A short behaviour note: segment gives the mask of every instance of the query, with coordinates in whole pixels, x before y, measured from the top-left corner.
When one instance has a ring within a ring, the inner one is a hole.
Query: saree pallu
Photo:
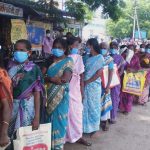
[[[119,106],[120,101],[120,97],[121,85],[118,85],[114,87],[111,89],[111,94],[112,104],[113,108],[111,112],[111,119],[114,120],[116,119]],[[112,55],[113,59],[114,59],[114,63],[118,65],[117,66],[119,67],[119,75],[122,75],[124,70],[125,65],[123,57],[121,55],[115,54],[116,55]]]
[[[11,86],[12,83],[10,78],[7,73],[4,69],[0,68],[0,101],[3,99],[7,100],[12,111],[12,103],[13,99],[12,92],[12,86],[11,88],[12,84]],[[2,110],[1,101],[0,104],[0,123],[2,120]]]
[[[31,62],[27,63],[29,64],[24,64],[21,68],[19,64],[19,66],[15,66],[13,67],[9,70],[9,74],[13,81],[14,88],[13,96],[14,94],[13,109],[12,118],[10,123],[9,130],[9,135],[12,136],[15,131],[20,127],[31,125],[35,115],[34,101],[34,97],[33,92],[41,92],[41,104],[44,102],[42,102],[44,94],[44,90],[43,83],[42,74],[40,70],[36,65]],[[17,79],[17,75],[19,74],[23,74],[23,76],[21,79]]]
[[[107,94],[105,94],[105,90],[102,86],[102,90],[101,103],[101,111],[102,109],[101,114],[101,121],[105,121],[109,119],[110,119],[110,111],[111,111],[113,107],[112,106],[112,102],[110,92]],[[105,64],[103,65],[107,66],[108,65],[109,70],[111,68],[112,70],[113,66],[113,58],[108,55],[108,57],[107,55],[104,59]]]
[[[101,105],[100,99],[101,97],[101,80],[99,77],[98,79],[86,85],[84,91],[83,109],[83,132],[86,133],[91,133],[99,130],[100,129]],[[85,62],[85,80],[87,80],[94,76],[98,70],[102,69],[104,64],[104,59],[101,54],[96,56],[93,56],[88,58]]]
[[[69,99],[69,83],[58,85],[51,83],[47,86],[47,93],[46,116],[46,123],[52,122],[52,133],[51,137],[52,141],[52,150],[61,150],[63,147],[65,140],[67,126],[68,120]],[[62,76],[64,72],[69,71],[73,72],[72,71],[73,66],[73,62],[72,58],[65,58],[65,59],[51,65],[49,68],[47,73],[49,77],[60,77]]]

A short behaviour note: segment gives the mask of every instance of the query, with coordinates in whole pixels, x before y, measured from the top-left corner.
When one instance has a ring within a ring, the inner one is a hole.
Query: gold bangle
[[[5,121],[3,121],[1,122],[9,126],[9,123]]]

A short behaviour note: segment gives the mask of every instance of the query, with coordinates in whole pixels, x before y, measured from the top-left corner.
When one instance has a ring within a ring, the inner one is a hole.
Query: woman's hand
[[[24,75],[23,73],[20,73],[18,74],[14,77],[18,80],[19,80],[23,79]]]
[[[88,84],[89,84],[88,80],[84,81],[84,87]]]
[[[107,86],[105,90],[105,94],[108,94],[110,90],[110,87]]]
[[[52,82],[52,83],[60,85],[61,83],[62,85],[62,82],[60,78],[58,77],[45,77],[45,79],[44,79],[46,83]]]
[[[10,141],[8,135],[5,133],[6,134],[2,133],[0,137],[0,147],[4,147],[8,144],[9,144]]]
[[[33,122],[32,123],[32,130],[38,130],[40,124],[39,123],[39,118],[34,118]]]

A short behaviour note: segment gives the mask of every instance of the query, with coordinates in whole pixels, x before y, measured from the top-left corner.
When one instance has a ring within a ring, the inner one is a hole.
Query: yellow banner
[[[11,39],[12,43],[14,43],[18,40],[23,39],[27,39],[27,31],[25,22],[22,20],[16,19],[12,19],[11,22],[12,27],[11,30]]]
[[[140,71],[136,73],[125,73],[123,83],[123,92],[129,93],[135,95],[141,96],[143,91],[146,79],[146,76],[147,72],[145,71]]]

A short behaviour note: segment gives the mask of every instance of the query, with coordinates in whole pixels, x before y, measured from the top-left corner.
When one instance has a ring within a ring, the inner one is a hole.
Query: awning
[[[22,8],[16,7],[13,5],[1,2],[0,3],[0,15],[3,15],[15,17],[21,17],[22,19],[23,15],[23,9]]]

